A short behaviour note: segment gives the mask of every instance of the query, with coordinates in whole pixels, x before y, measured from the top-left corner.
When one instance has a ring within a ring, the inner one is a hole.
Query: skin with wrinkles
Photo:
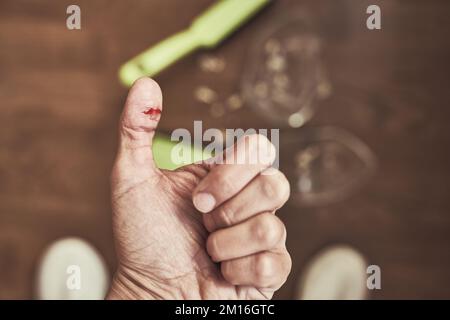
[[[119,126],[119,149],[111,177],[111,193],[113,213],[113,227],[118,263],[118,267],[107,298],[114,299],[268,299],[284,283],[291,267],[290,257],[285,248],[286,232],[280,220],[273,214],[287,199],[288,191],[278,201],[272,202],[270,207],[254,208],[279,189],[288,190],[287,183],[281,173],[265,177],[257,174],[248,182],[242,182],[242,188],[235,190],[214,185],[223,175],[232,174],[239,179],[238,169],[232,165],[216,165],[208,163],[191,164],[174,171],[160,170],[154,166],[151,151],[151,143],[159,117],[151,119],[143,113],[150,107],[162,109],[162,100],[159,86],[148,77],[137,81],[130,92]],[[215,199],[223,199],[210,213],[201,213],[193,203],[193,196],[205,188],[215,194]],[[233,218],[220,219],[218,211],[235,203],[247,208]],[[261,230],[279,230],[268,233],[277,235],[270,241]],[[241,255],[242,250],[252,247],[251,242],[257,252]],[[243,283],[250,279],[255,275],[254,283]],[[260,243],[267,243],[267,247],[256,248]],[[250,196],[261,201],[248,201]],[[225,241],[226,237],[231,237],[232,241]],[[247,277],[244,272],[253,272]],[[232,192],[224,197],[226,191]]]

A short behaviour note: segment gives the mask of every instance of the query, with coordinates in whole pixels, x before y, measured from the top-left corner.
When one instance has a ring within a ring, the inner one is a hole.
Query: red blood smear
[[[150,119],[155,120],[158,118],[161,113],[161,110],[157,108],[150,108],[142,113],[146,114],[144,115],[149,115]]]

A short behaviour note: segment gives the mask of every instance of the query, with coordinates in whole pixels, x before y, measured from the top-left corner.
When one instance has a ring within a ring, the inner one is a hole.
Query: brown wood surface
[[[340,243],[351,244],[382,269],[382,290],[372,293],[372,298],[450,298],[450,197],[449,188],[450,138],[449,113],[450,2],[446,0],[389,0],[379,1],[341,0],[278,0],[213,52],[225,58],[227,66],[223,73],[212,78],[199,71],[198,60],[202,53],[191,55],[156,77],[164,92],[165,108],[161,129],[166,132],[179,127],[191,128],[193,119],[202,119],[206,127],[231,128],[260,128],[272,126],[247,107],[221,118],[213,119],[193,97],[195,87],[209,82],[224,97],[239,90],[241,75],[252,40],[269,24],[287,12],[302,12],[312,19],[323,42],[323,60],[333,88],[332,96],[318,105],[317,113],[308,126],[334,125],[345,129],[362,139],[376,154],[379,164],[376,174],[366,185],[344,201],[332,205],[299,209],[291,203],[279,212],[288,229],[288,245],[293,257],[293,271],[287,283],[277,294],[277,298],[293,298],[297,279],[308,258],[328,244]],[[74,1],[54,1],[0,0],[0,298],[33,298],[34,271],[42,250],[56,238],[75,235],[87,239],[99,249],[112,270],[115,262],[111,233],[108,177],[116,147],[116,126],[127,90],[118,83],[117,72],[119,65],[150,45],[187,26],[192,18],[210,4],[211,0],[139,0],[123,1],[101,0],[77,0],[82,10],[82,31],[68,31],[65,25],[66,7]],[[365,10],[369,4],[379,4],[382,9],[382,31],[368,31],[365,26]],[[283,130],[280,136],[302,134],[297,130]]]

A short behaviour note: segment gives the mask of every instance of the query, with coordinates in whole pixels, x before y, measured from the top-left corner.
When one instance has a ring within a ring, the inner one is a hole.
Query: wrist
[[[162,281],[147,274],[143,274],[128,268],[120,267],[116,272],[112,281],[109,292],[105,299],[112,300],[162,300],[185,299],[199,299],[199,297],[191,296],[192,292],[197,292],[193,288],[196,286],[192,283],[188,286],[191,290],[186,291],[182,289],[186,287],[183,283],[186,281],[180,281],[181,279]]]
[[[152,281],[148,278],[140,275],[139,273],[120,267],[116,272],[113,278],[108,295],[107,295],[106,299],[111,300],[147,300],[170,299],[169,295],[170,292],[157,287],[162,287],[157,284],[157,281]]]

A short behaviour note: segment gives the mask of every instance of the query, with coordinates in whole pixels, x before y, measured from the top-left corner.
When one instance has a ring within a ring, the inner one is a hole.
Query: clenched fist
[[[158,84],[149,78],[141,78],[135,83],[128,96],[119,126],[120,136],[119,148],[111,178],[114,234],[118,259],[118,267],[108,297],[112,299],[270,299],[275,291],[284,283],[290,271],[291,261],[285,246],[286,230],[280,219],[275,216],[275,211],[285,203],[289,196],[289,185],[284,175],[270,166],[275,159],[276,151],[264,136],[257,135],[245,136],[224,153],[224,157],[240,161],[207,161],[186,166],[174,171],[159,170],[154,164],[151,151],[152,141],[162,108],[162,96]],[[248,161],[256,152],[260,155],[259,161]]]

